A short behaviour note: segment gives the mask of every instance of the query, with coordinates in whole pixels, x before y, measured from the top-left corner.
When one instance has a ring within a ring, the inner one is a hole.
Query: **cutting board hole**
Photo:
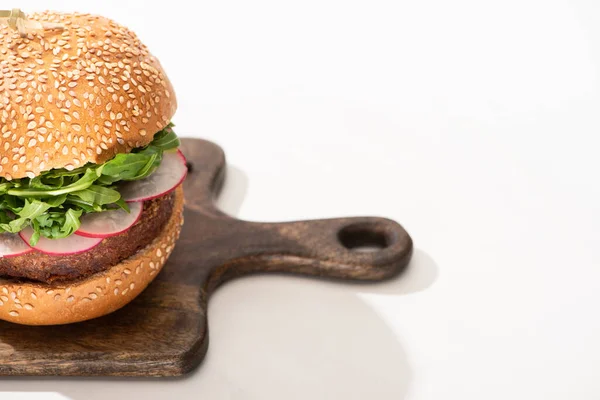
[[[187,166],[188,173],[191,173],[192,172],[194,168],[193,169],[193,164],[191,162],[187,161],[186,164],[186,168]]]
[[[389,241],[385,233],[375,225],[371,224],[355,224],[342,228],[338,234],[338,238],[341,244],[348,249],[358,252],[374,252],[379,251],[389,246]]]

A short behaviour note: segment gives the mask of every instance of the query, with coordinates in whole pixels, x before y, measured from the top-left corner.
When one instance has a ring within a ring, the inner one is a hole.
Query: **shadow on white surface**
[[[381,314],[363,299],[362,295],[402,296],[421,291],[431,286],[437,277],[437,266],[425,252],[417,250],[408,268],[396,279],[380,283],[356,283],[336,282],[282,275],[262,275],[245,277],[226,284],[215,293],[209,305],[210,346],[208,354],[200,368],[184,378],[152,379],[79,378],[0,378],[0,399],[5,399],[1,391],[28,391],[36,400],[41,392],[57,392],[73,400],[100,400],[129,397],[133,394],[142,399],[179,399],[202,398],[214,400],[227,399],[354,399],[403,400],[409,390],[412,374],[406,354],[399,339],[401,332],[394,332]],[[228,176],[219,201],[220,209],[232,215],[237,215],[247,189],[247,176],[236,167],[228,167]]]

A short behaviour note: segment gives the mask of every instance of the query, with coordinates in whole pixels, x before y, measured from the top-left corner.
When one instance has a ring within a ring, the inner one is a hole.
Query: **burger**
[[[26,325],[52,325],[78,322],[108,314],[124,306],[142,292],[157,275],[173,250],[183,222],[183,190],[181,185],[187,170],[171,120],[178,106],[173,88],[159,62],[130,30],[104,17],[88,15],[45,12],[27,16],[15,9],[0,23],[0,319]]]

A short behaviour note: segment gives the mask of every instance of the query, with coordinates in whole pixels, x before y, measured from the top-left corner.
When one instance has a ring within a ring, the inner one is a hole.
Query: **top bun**
[[[0,26],[0,176],[9,180],[26,177],[32,178],[44,171],[56,168],[74,169],[87,163],[103,163],[120,153],[126,153],[151,142],[155,133],[167,126],[177,107],[175,95],[171,84],[157,59],[153,57],[133,32],[109,19],[92,15],[46,12],[30,15],[27,19],[61,24],[63,29],[49,29],[30,32],[23,38],[8,26]]]

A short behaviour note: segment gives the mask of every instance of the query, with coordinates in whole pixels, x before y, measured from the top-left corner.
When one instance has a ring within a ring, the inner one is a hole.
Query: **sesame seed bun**
[[[0,176],[9,180],[24,177],[33,178],[42,172],[55,168],[73,169],[88,163],[103,163],[120,153],[126,153],[137,147],[145,146],[152,141],[154,134],[166,126],[176,111],[177,104],[172,85],[158,61],[131,31],[109,19],[91,15],[44,12],[27,16],[32,20],[60,23],[65,29],[49,29],[33,32],[21,39],[19,33],[6,26],[0,26]]]
[[[107,270],[93,275],[83,280],[61,284],[48,284],[0,279],[0,319],[20,324],[31,325],[56,325],[78,322],[102,316],[120,309],[141,293],[160,271],[171,253],[178,238],[183,220],[183,207],[184,203],[183,190],[181,186],[176,189],[173,212],[165,227],[152,243],[129,258]]]

